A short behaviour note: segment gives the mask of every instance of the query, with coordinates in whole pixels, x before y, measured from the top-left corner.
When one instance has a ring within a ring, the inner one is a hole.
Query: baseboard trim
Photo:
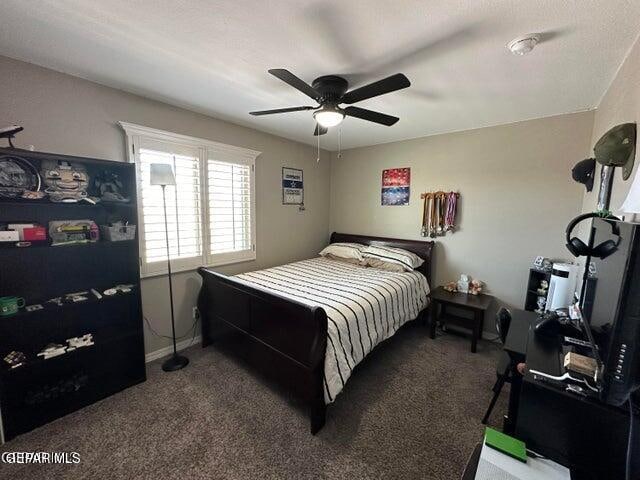
[[[169,346],[156,350],[145,355],[145,362],[148,363],[171,354],[173,351],[173,346],[169,344]],[[201,336],[199,335],[192,339],[190,338],[177,342],[176,347],[178,351],[186,349],[190,346],[195,345],[201,343]]]

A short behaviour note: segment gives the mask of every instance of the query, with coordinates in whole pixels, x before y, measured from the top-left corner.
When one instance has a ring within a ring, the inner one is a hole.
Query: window
[[[247,165],[224,162],[208,159],[208,197],[210,236],[210,251],[212,255],[221,255],[233,252],[250,250],[252,241],[251,236],[251,168]]]
[[[129,157],[137,166],[139,218],[140,258],[142,277],[166,273],[167,248],[165,239],[168,234],[172,270],[182,271],[196,268],[203,265],[213,266],[255,259],[255,201],[254,197],[255,159],[260,152],[151,129],[121,122],[127,136]],[[150,165],[154,163],[170,164],[174,172],[177,185],[165,186],[166,212],[166,230],[161,186],[150,185]]]

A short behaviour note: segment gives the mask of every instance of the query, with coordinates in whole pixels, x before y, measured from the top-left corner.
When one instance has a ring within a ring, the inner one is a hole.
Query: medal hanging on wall
[[[457,211],[458,201],[460,194],[456,192],[435,191],[421,194],[421,198],[423,202],[422,224],[421,233],[422,237],[429,237],[433,238],[444,235],[448,232],[453,232],[456,228],[455,224]]]

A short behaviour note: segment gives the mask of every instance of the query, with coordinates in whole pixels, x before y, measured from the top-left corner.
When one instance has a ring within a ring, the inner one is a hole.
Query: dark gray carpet
[[[316,437],[310,435],[307,415],[298,402],[288,398],[236,361],[211,348],[194,347],[187,351],[192,363],[185,370],[168,374],[161,372],[158,361],[148,365],[148,381],[20,437],[1,447],[0,451],[77,451],[82,456],[80,465],[0,465],[0,478],[5,479],[184,479],[317,478],[332,479],[359,478],[459,479],[469,455],[482,434],[481,418],[490,399],[499,347],[487,341],[480,342],[477,354],[470,354],[468,339],[448,335],[429,340],[425,327],[409,324],[393,338],[375,350],[354,374],[345,389],[328,411],[327,425]],[[506,388],[491,420],[497,424],[505,410],[508,392]]]

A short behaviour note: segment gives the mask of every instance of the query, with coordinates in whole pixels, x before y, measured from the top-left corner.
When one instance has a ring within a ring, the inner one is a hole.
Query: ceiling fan
[[[411,83],[404,74],[399,73],[361,87],[348,91],[348,81],[340,76],[331,75],[318,77],[310,85],[285,69],[270,69],[268,72],[318,102],[318,106],[303,106],[250,112],[251,115],[257,116],[309,110],[315,110],[313,114],[317,124],[313,135],[323,135],[328,132],[328,128],[340,124],[346,115],[388,126],[394,125],[400,118],[353,106],[341,108],[340,104],[351,104],[388,93],[409,87]]]

